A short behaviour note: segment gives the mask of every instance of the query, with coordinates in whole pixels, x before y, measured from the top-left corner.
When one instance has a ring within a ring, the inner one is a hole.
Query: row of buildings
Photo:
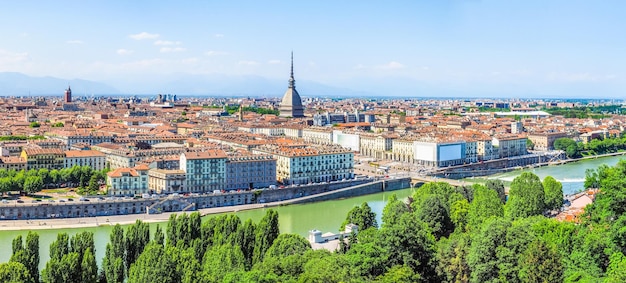
[[[245,154],[241,151],[229,152],[217,148],[182,153],[179,157],[179,169],[150,168],[147,164],[141,164],[131,168],[125,167],[118,168],[108,173],[107,183],[109,195],[119,196],[136,195],[148,193],[206,193],[220,191],[240,190],[258,188],[267,188],[278,183],[285,185],[294,185],[324,182],[329,182],[353,178],[353,153],[340,147],[325,148],[305,146],[284,146],[268,145],[254,149],[253,154]]]

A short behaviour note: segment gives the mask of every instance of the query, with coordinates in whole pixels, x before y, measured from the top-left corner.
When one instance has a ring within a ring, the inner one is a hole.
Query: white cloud
[[[152,34],[145,32],[140,32],[142,33],[128,35],[131,38],[137,40],[151,39],[155,39],[159,37],[161,35],[157,34]]]
[[[65,42],[68,44],[83,44],[85,43],[81,40],[69,40]]]
[[[179,41],[172,41],[162,40],[158,40],[154,42],[154,45],[165,46],[175,45],[179,45],[183,43]]]
[[[129,55],[135,52],[132,50],[122,49],[118,49],[116,52],[117,54],[122,55]]]
[[[224,36],[224,34],[218,33],[214,35],[214,37],[219,38],[225,37]]]
[[[243,60],[238,62],[239,65],[243,65],[254,66],[260,64],[256,61],[249,61]]]
[[[273,65],[277,64],[281,64],[281,62],[282,61],[278,60],[273,59],[275,60],[270,60],[269,59],[268,64],[275,64]]]
[[[166,53],[181,52],[186,51],[186,48],[180,47],[164,47],[160,48],[160,50],[161,53]]]
[[[181,60],[182,63],[189,64],[196,63],[200,60],[199,59],[195,57],[190,57],[192,58],[186,58]]]
[[[29,56],[27,52],[18,53],[12,52],[2,49],[0,49],[0,64],[13,63],[28,61],[29,60]]]
[[[204,55],[209,56],[215,56],[226,55],[230,54],[228,52],[218,51],[208,51],[204,53],[206,54]]]
[[[365,69],[368,68],[363,64],[358,64],[353,68],[357,70]]]
[[[400,63],[395,61],[392,61],[388,63],[383,65],[378,66],[379,69],[388,70],[396,70],[401,69],[405,67],[404,65]]]

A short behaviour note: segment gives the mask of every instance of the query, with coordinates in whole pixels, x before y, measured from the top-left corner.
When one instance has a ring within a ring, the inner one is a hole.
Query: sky
[[[290,51],[294,52],[296,80],[301,83],[312,82],[342,88],[398,96],[443,94],[449,96],[480,95],[507,97],[531,96],[624,98],[626,86],[625,56],[626,1],[533,0],[515,1],[323,1],[115,1],[67,1],[15,1],[3,0],[0,12],[0,72],[19,72],[33,76],[50,76],[69,79],[77,78],[98,81],[120,86],[134,85],[140,89],[144,85],[184,76],[262,77],[274,80],[288,79]]]

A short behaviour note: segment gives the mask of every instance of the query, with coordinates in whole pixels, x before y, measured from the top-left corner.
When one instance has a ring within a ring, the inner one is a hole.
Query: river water
[[[492,179],[494,178],[509,182],[524,172],[532,172],[537,175],[543,180],[546,176],[553,176],[557,181],[562,182],[564,194],[571,194],[580,191],[584,189],[585,171],[588,169],[594,169],[603,164],[607,164],[609,167],[614,165],[625,156],[612,156],[593,159],[589,159],[576,162],[567,163],[562,165],[546,166],[536,168],[512,171],[487,177]]]
[[[294,233],[307,237],[308,231],[314,229],[324,232],[338,232],[340,226],[350,209],[363,203],[367,202],[377,216],[377,220],[380,226],[382,212],[387,200],[392,194],[396,194],[399,199],[405,199],[412,194],[413,189],[403,189],[398,191],[378,193],[364,196],[305,204],[301,204],[275,207],[271,208],[279,212],[279,224],[281,233]],[[112,226],[107,226],[70,229],[58,229],[36,230],[40,237],[40,271],[44,268],[49,258],[49,246],[55,240],[58,233],[63,232],[67,233],[71,236],[79,232],[86,231],[93,232],[96,249],[96,258],[99,265],[104,256]],[[29,231],[0,231],[0,263],[9,261],[11,254],[12,239],[21,234],[24,239]],[[233,213],[241,218],[243,222],[250,218],[257,224],[265,214],[267,209],[256,209]],[[157,223],[150,223],[151,232],[154,233]],[[216,216],[222,214],[215,214],[204,217],[203,221]],[[159,223],[165,230],[166,223]]]

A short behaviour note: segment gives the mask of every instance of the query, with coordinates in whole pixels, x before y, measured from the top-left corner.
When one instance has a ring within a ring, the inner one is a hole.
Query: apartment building
[[[304,141],[315,144],[333,144],[333,132],[331,128],[310,127],[312,128],[306,128],[302,130],[302,137]]]
[[[102,170],[106,168],[106,154],[95,150],[68,150],[70,151],[65,151],[64,168],[70,168],[74,166],[88,166],[95,170]]]
[[[134,196],[149,193],[148,186],[148,174],[149,168],[145,165],[140,165],[133,168],[119,168],[107,173],[108,178],[107,179],[108,195],[113,196]]]
[[[148,172],[148,186],[150,193],[164,194],[177,193],[184,193],[188,192],[186,185],[186,173],[182,170],[151,169]]]
[[[255,154],[271,154],[276,160],[276,180],[284,184],[302,184],[333,181],[353,178],[354,156],[353,152],[337,145],[319,146],[289,146],[267,145],[252,150]]]
[[[181,153],[180,157],[180,169],[186,173],[187,190],[191,192],[211,192],[215,190],[225,190],[225,177],[227,156],[225,152],[221,150],[208,149],[202,151]]]
[[[360,154],[363,156],[367,156],[372,157],[378,159],[385,159],[389,153],[391,153],[393,146],[393,140],[397,138],[397,135],[390,135],[386,134],[382,135],[366,134],[362,134],[360,138]]]
[[[45,168],[49,170],[56,169],[60,169],[64,168],[64,164],[65,154],[61,149],[51,149],[29,148],[24,148],[20,156],[23,159],[27,161],[27,170],[36,169],[40,169]]]
[[[528,135],[528,139],[534,144],[534,150],[539,150],[543,151],[554,150],[554,141],[559,138],[568,137],[567,133],[563,132],[550,132],[548,133],[535,133]]]
[[[266,188],[272,185],[276,184],[276,159],[270,155],[253,155],[249,154],[247,155],[229,156],[226,162],[226,174],[225,178],[226,182],[226,190],[250,189],[255,188]]]
[[[514,135],[509,136],[505,135],[497,136],[492,138],[492,144],[496,153],[499,158],[505,158],[517,156],[524,155],[528,153],[526,148],[527,138],[522,136]]]

